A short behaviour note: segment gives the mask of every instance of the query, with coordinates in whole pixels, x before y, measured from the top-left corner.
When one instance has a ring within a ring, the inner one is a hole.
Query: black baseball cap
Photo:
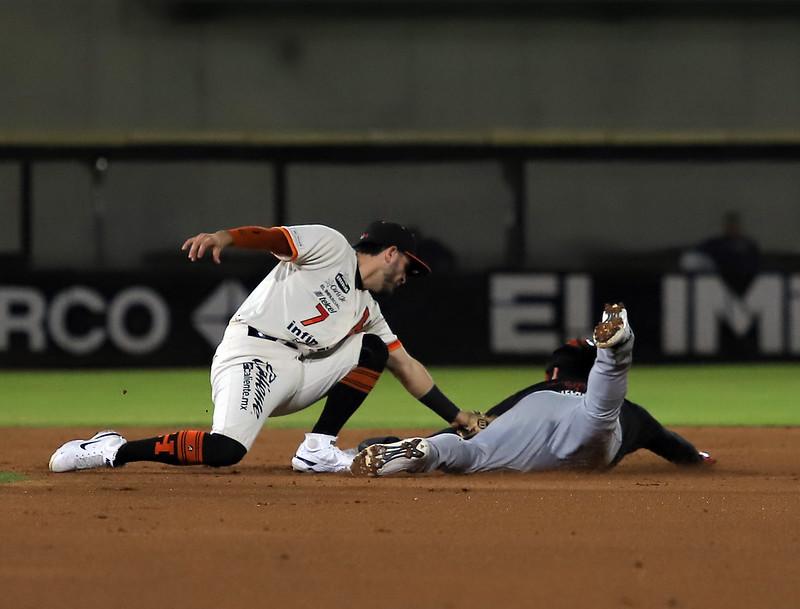
[[[547,364],[546,372],[549,378],[552,374],[555,367],[559,368],[559,378],[586,381],[596,358],[596,347],[584,339],[573,339],[554,350]]]
[[[417,241],[415,235],[406,227],[396,223],[379,220],[371,223],[360,236],[356,244],[367,243],[386,246],[395,246],[410,259],[408,274],[414,276],[421,276],[431,273],[431,268],[416,254],[417,248]]]

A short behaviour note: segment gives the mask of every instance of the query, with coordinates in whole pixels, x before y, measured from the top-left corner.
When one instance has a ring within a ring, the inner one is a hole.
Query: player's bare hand
[[[471,420],[471,413],[467,411],[459,410],[458,414],[455,419],[451,422],[451,426],[455,428],[462,427],[466,427],[470,424]]]
[[[187,239],[181,247],[182,251],[188,251],[188,258],[193,262],[203,257],[207,250],[211,250],[212,259],[218,264],[221,262],[220,256],[223,249],[232,243],[233,239],[230,233],[225,230],[221,230],[214,233],[200,233]]]

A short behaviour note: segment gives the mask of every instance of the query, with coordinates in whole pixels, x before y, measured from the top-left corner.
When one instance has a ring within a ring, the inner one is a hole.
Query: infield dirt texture
[[[0,471],[24,472],[28,479],[0,483],[0,590],[0,607],[14,608],[289,608],[574,608],[651,607],[712,609],[793,608],[800,606],[798,551],[800,539],[800,428],[680,428],[697,446],[711,449],[720,462],[712,468],[683,470],[639,452],[608,473],[495,474],[358,479],[343,475],[292,474],[288,464],[303,431],[266,429],[240,466],[215,470],[203,467],[175,468],[153,464],[132,464],[124,468],[55,475],[46,470],[51,451],[66,439],[90,436],[96,428],[62,429],[1,428]],[[344,431],[341,444],[346,447],[373,433],[366,430]],[[164,429],[120,428],[130,439],[154,434]]]

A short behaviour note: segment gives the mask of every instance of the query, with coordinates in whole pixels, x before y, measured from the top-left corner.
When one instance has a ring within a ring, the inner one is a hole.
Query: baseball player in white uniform
[[[117,467],[133,461],[156,461],[174,465],[204,464],[214,466],[232,465],[240,461],[253,444],[266,418],[294,413],[328,396],[321,416],[292,459],[292,468],[302,472],[337,472],[349,470],[353,456],[336,445],[337,434],[373,388],[385,367],[389,368],[410,394],[454,425],[469,425],[472,413],[461,411],[437,388],[425,367],[408,353],[385,320],[372,293],[391,293],[409,277],[429,273],[431,268],[417,256],[414,235],[400,224],[380,221],[372,223],[352,247],[342,234],[322,224],[266,228],[253,226],[200,234],[186,240],[182,248],[194,262],[209,252],[217,264],[224,247],[233,246],[270,251],[281,261],[244,301],[230,321],[212,362],[211,379],[214,412],[211,432],[185,431],[129,442],[112,430],[101,431],[89,440],[73,440],[60,447],[50,459],[50,470],[60,472],[101,467]]]

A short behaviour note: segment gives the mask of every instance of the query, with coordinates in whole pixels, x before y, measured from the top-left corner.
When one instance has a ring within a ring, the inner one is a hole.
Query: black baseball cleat
[[[717,460],[707,452],[703,451],[697,451],[702,460],[699,462],[703,465],[707,465],[708,466],[716,464]]]
[[[356,453],[358,453],[375,444],[388,444],[400,441],[402,438],[395,436],[380,436],[376,437],[371,437],[364,440],[360,442],[357,448]]]
[[[429,445],[424,438],[412,438],[388,444],[375,444],[368,447],[356,455],[350,468],[351,473],[356,476],[367,476],[371,477],[382,476],[403,472],[419,472],[424,466],[429,453]]]

